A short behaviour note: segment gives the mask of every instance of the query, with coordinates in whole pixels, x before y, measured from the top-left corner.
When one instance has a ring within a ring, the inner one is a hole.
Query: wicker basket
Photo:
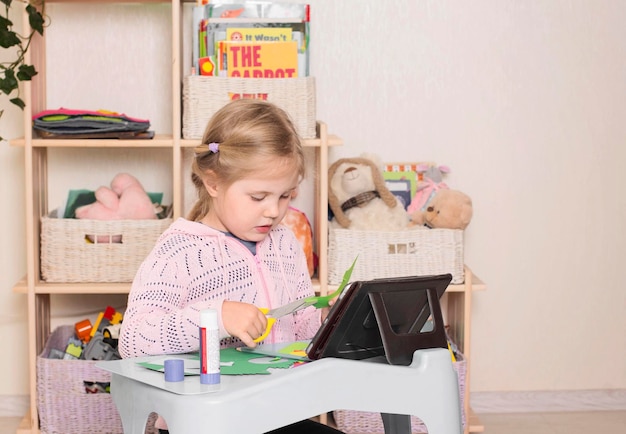
[[[329,232],[329,253],[328,257],[329,283],[335,285],[340,283],[344,274],[358,254],[358,260],[352,275],[352,280],[369,280],[377,278],[430,275],[452,273],[452,284],[464,283],[464,265],[463,230],[430,229],[418,227],[401,231],[364,231],[330,227]]]
[[[139,266],[151,250],[161,233],[172,223],[172,219],[144,220],[115,220],[103,221],[99,220],[67,219],[54,218],[53,215],[41,218],[41,267],[42,279],[48,282],[128,282],[132,281]],[[121,243],[92,243],[86,238],[94,235],[115,237],[121,235]]]
[[[110,395],[106,393],[86,393],[83,381],[104,382],[110,382],[110,373],[95,367],[96,361],[46,359],[52,348],[64,351],[70,337],[74,336],[74,328],[70,326],[61,326],[52,333],[42,353],[37,359],[37,398],[41,433],[48,433],[80,434],[87,433],[123,433],[120,417]]]
[[[112,376],[109,372],[95,367],[96,361],[47,359],[51,349],[64,350],[70,337],[74,336],[74,326],[60,326],[52,333],[43,351],[37,358],[37,401],[41,434],[70,434],[101,433],[105,434],[123,433],[121,419],[110,394],[106,393],[86,393],[83,381],[109,383]],[[159,431],[153,426],[157,416],[153,412],[147,420],[145,434],[155,434]]]
[[[385,434],[384,427],[380,413],[352,411],[353,410],[337,410],[333,412],[333,417],[338,429],[348,434]],[[457,373],[463,424],[465,427],[466,421],[466,417],[464,409],[466,362],[461,355],[452,365]],[[428,433],[426,425],[417,417],[411,415],[411,421],[412,433]]]
[[[196,76],[185,76],[183,83],[183,139],[198,139],[202,137],[207,123],[211,116],[228,102],[234,99],[243,97],[264,99],[277,105],[286,111],[290,116],[300,136],[304,138],[312,138],[316,136],[316,94],[314,77],[274,79],[235,78]]]

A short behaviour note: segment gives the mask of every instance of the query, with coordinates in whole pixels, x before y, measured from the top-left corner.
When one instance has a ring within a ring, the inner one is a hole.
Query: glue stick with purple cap
[[[199,353],[200,357],[200,380],[202,384],[220,384],[220,350],[219,333],[217,313],[215,309],[205,309],[200,312],[200,349]]]

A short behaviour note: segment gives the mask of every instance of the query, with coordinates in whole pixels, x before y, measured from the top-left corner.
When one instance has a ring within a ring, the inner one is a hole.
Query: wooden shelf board
[[[37,282],[35,285],[35,294],[127,294],[130,292],[131,282],[109,283],[59,283]],[[20,294],[24,294],[28,293],[28,285],[25,277],[13,286],[13,292]],[[313,289],[318,295],[320,290],[320,281],[316,278],[312,278]]]
[[[40,433],[38,429],[32,429],[30,421],[30,408],[29,410],[20,422],[20,423],[17,429],[16,434],[36,434]]]
[[[130,292],[131,282],[111,283],[51,283],[40,281],[35,284],[35,293],[38,294],[126,294]],[[26,294],[28,291],[28,286],[26,279],[22,279],[13,286],[13,292]]]
[[[81,139],[32,139],[32,147],[53,148],[73,148],[77,147],[84,148],[148,148],[169,147],[173,147],[173,138],[171,135],[159,134],[152,139],[142,140],[95,139],[85,140]],[[20,138],[9,141],[11,146],[24,147],[26,142],[24,138]]]
[[[465,292],[465,288],[466,288],[464,284],[452,284],[447,287],[446,292],[450,293],[453,292]]]
[[[479,433],[484,432],[484,425],[481,423],[479,418],[470,408],[469,413],[469,432],[472,433]]]
[[[473,291],[485,290],[488,288],[487,287],[486,283],[481,280],[483,279],[481,279],[475,275],[473,275],[472,283],[472,287]]]
[[[40,281],[35,284],[35,293],[40,294],[100,294],[123,293],[129,293],[131,284],[130,282],[111,283],[52,283]],[[13,292],[26,294],[28,291],[28,287],[25,277],[14,285]],[[481,290],[485,290],[487,286],[474,275],[472,285],[472,291]],[[455,284],[448,287],[447,292],[464,292],[467,287],[463,284]],[[313,290],[318,294],[320,290],[320,283],[318,277],[313,277],[312,282]],[[329,285],[330,290],[334,285]]]
[[[91,139],[87,140],[69,139],[33,139],[32,144],[33,147],[47,148],[74,148],[78,147],[83,148],[158,148],[172,148],[174,141],[172,135],[158,134],[153,139],[145,140],[128,140],[106,139]],[[306,138],[302,140],[303,147],[320,147],[322,143],[321,138]],[[186,148],[192,148],[200,145],[201,139],[180,139],[181,147]],[[337,136],[332,134],[327,134],[327,146],[341,146],[343,143],[342,139]],[[10,146],[19,147],[24,147],[26,142],[23,137],[16,139],[10,140]]]

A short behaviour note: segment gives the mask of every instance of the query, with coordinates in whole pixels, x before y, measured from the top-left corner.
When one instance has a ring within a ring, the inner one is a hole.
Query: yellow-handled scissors
[[[318,309],[328,307],[331,300],[340,294],[349,281],[356,262],[356,257],[351,266],[344,274],[342,281],[337,290],[332,293],[325,296],[312,296],[291,302],[287,304],[274,309],[260,308],[261,312],[267,316],[267,327],[263,334],[253,341],[258,343],[265,339],[269,334],[273,325],[275,324],[277,318],[292,314],[308,307],[313,306]]]
[[[269,334],[277,318],[292,314],[300,310],[313,305],[316,305],[315,297],[308,297],[308,298],[297,300],[282,306],[274,309],[260,308],[261,312],[267,316],[267,328],[261,336],[254,340],[254,342],[259,342],[265,339]]]

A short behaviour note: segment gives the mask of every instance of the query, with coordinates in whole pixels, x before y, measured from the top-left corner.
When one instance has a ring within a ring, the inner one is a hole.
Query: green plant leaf
[[[7,17],[9,16],[1,16],[0,14],[0,28],[9,30],[13,25],[12,21]]]
[[[18,88],[18,82],[12,69],[6,69],[4,72],[4,78],[0,78],[0,90],[7,95]]]
[[[13,46],[20,45],[21,41],[15,32],[10,30],[4,26],[0,25],[0,47],[5,48],[9,48]]]
[[[28,65],[24,64],[19,66],[18,70],[17,75],[18,80],[23,81],[28,81],[32,79],[31,78],[38,74],[33,65]]]
[[[10,102],[19,107],[23,110],[25,108],[25,104],[23,100],[20,98],[17,97],[12,99],[11,98]]]
[[[44,20],[40,12],[36,8],[29,4],[26,8],[29,16],[29,23],[31,28],[36,31],[41,35],[43,35],[43,30]]]
[[[10,96],[16,89],[18,97],[10,99],[11,103],[23,109],[25,108],[25,103],[19,96],[19,82],[26,81],[30,81],[37,73],[35,66],[24,63],[25,59],[25,55],[29,48],[33,37],[36,33],[43,35],[45,22],[43,14],[45,0],[20,0],[18,3],[11,0],[0,0],[1,4],[5,6],[0,14],[0,48],[8,49],[15,46],[16,56],[12,62],[0,62],[0,92]],[[30,29],[27,33],[27,36],[22,36],[13,31],[13,23],[9,18],[9,13],[12,6],[17,3],[21,9],[24,6],[29,20]],[[4,114],[0,109],[0,118]]]

